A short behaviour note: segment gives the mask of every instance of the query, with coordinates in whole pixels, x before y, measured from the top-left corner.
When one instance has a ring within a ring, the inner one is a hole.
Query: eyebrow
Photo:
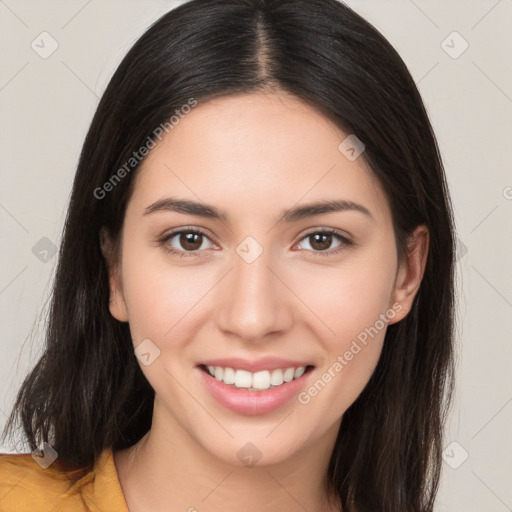
[[[356,211],[362,213],[371,219],[375,220],[369,210],[364,206],[354,202],[345,200],[325,200],[291,208],[283,211],[278,219],[278,222],[290,223],[318,215],[327,213],[349,211]],[[174,197],[168,197],[157,201],[153,203],[145,209],[144,215],[148,215],[156,212],[169,211],[199,216],[229,222],[229,216],[226,212],[215,207],[215,206],[186,199],[181,199]]]

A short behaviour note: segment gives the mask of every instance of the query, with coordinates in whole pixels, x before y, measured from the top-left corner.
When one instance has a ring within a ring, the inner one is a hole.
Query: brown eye
[[[202,235],[196,233],[190,232],[188,233],[184,232],[180,234],[178,239],[180,244],[184,249],[188,251],[192,251],[200,249],[202,242]]]
[[[302,238],[301,243],[304,241],[309,241],[309,247],[304,248],[316,256],[325,256],[337,253],[350,246],[354,246],[354,243],[346,237],[334,230],[327,230],[323,229],[318,231],[309,233]],[[338,243],[332,247],[332,246],[338,239]]]
[[[182,230],[172,232],[159,241],[164,248],[164,249],[170,253],[177,254],[181,256],[198,256],[201,251],[205,249],[212,248],[214,245],[209,239],[207,235],[201,231],[194,229],[180,229]],[[207,245],[209,241],[210,246]]]
[[[309,235],[310,240],[311,239],[315,241],[310,244],[314,250],[322,251],[327,250],[331,246],[333,237],[329,234],[317,233],[318,234]]]

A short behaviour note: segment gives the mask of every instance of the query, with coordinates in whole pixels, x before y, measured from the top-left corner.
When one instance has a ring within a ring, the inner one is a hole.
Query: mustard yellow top
[[[122,491],[114,462],[112,449],[105,449],[91,471],[63,471],[57,460],[44,470],[29,454],[0,454],[0,512],[129,512]]]

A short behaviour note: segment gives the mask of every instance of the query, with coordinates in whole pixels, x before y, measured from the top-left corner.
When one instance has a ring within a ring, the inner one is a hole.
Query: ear
[[[112,316],[122,322],[128,321],[128,314],[122,288],[122,282],[120,270],[120,265],[112,240],[104,226],[100,231],[100,243],[101,251],[106,262],[109,278],[110,297],[109,304],[109,309]]]
[[[400,304],[402,307],[390,323],[396,323],[405,317],[411,309],[415,296],[419,289],[424,273],[427,260],[429,245],[429,233],[428,228],[424,225],[420,225],[409,235],[407,247],[407,254],[403,261],[399,262],[392,299],[390,307],[394,304]]]

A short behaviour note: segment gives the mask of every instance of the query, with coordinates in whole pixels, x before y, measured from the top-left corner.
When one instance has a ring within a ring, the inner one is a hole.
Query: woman
[[[394,48],[367,22],[337,0],[192,0],[167,13],[138,40],[119,66],[100,101],[80,156],[60,252],[44,354],[21,387],[8,428],[20,421],[33,454],[1,456],[0,503],[1,510],[193,510],[407,511],[432,511],[439,480],[443,425],[452,387],[453,289],[454,228],[445,176],[433,131],[414,81]]]

